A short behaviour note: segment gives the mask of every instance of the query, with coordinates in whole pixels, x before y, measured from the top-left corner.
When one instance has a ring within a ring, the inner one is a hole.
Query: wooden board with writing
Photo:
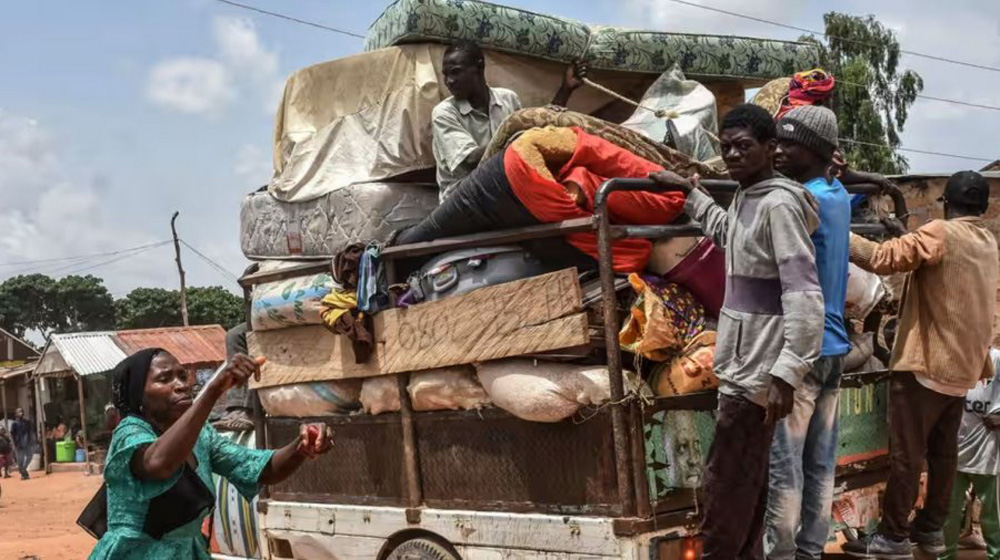
[[[466,294],[402,309],[389,310],[375,316],[375,332],[380,368],[386,374],[463,364],[584,345],[589,342],[586,315],[582,311],[582,294],[576,271],[572,268],[508,283],[482,288]]]
[[[301,382],[376,376],[381,374],[378,364],[377,355],[373,355],[367,364],[356,364],[350,340],[343,336],[334,335],[322,325],[312,325],[291,328],[247,333],[248,349],[251,356],[263,356],[268,359],[261,369],[261,378],[259,382],[251,380],[250,388],[268,387]]]

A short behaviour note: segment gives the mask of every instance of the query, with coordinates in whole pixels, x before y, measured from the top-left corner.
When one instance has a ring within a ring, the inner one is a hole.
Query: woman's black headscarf
[[[112,379],[112,399],[122,418],[129,416],[142,416],[142,404],[145,385],[149,369],[155,356],[166,351],[160,348],[148,348],[139,351],[121,361],[114,369]]]

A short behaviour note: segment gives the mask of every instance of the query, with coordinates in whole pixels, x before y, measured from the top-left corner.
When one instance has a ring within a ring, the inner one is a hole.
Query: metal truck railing
[[[607,209],[608,198],[616,191],[666,192],[672,190],[660,187],[650,179],[618,178],[606,181],[599,189],[595,198],[595,214],[593,218],[585,218],[510,230],[486,232],[386,248],[382,252],[390,284],[400,281],[395,272],[395,260],[440,253],[466,248],[516,243],[583,232],[596,232],[598,239],[598,267],[600,275],[606,353],[611,393],[611,412],[618,494],[621,514],[615,530],[621,534],[635,534],[658,526],[649,497],[649,489],[646,478],[642,412],[637,404],[626,399],[618,331],[620,326],[614,288],[615,278],[612,263],[612,244],[615,239],[628,238],[660,239],[704,235],[698,224],[651,226],[611,225]],[[423,500],[419,470],[413,412],[407,389],[409,374],[398,374],[398,383],[401,407],[400,414],[405,501],[408,519],[416,523]],[[246,301],[248,329],[250,325],[251,289],[258,284],[331,271],[331,260],[323,259],[279,270],[250,274],[240,279]],[[714,407],[714,393],[657,399],[658,410]],[[736,181],[702,180],[701,185],[718,199],[730,197],[738,188]],[[255,400],[255,420],[257,444],[261,449],[266,445],[265,426],[259,400]],[[884,227],[877,224],[854,224],[851,231],[864,235],[884,234]],[[854,194],[875,194],[881,190],[877,185],[864,184],[847,187],[848,192]],[[853,380],[859,383],[872,382],[880,372],[873,372]],[[845,378],[845,385],[853,382]]]

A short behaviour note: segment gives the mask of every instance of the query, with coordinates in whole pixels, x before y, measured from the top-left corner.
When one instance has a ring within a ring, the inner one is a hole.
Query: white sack
[[[599,405],[610,401],[610,389],[607,368],[602,366],[586,366],[514,358],[475,364],[479,380],[494,405],[524,420],[539,422],[557,422],[570,417],[585,405]]]
[[[304,417],[325,415],[346,412],[358,408],[362,384],[360,379],[347,379],[335,381],[310,382],[258,389],[258,395],[265,412],[270,416]]]
[[[469,365],[411,373],[408,389],[414,411],[459,410],[479,409],[489,405],[490,399],[474,374],[474,370]]]
[[[385,375],[381,376],[364,378],[360,393],[360,402],[365,412],[375,415],[387,412],[397,412],[401,409],[396,375]]]

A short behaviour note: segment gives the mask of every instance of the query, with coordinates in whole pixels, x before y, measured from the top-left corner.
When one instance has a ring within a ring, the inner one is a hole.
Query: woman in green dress
[[[259,364],[244,355],[236,355],[204,388],[198,398],[194,398],[194,375],[187,372],[172,355],[161,349],[145,349],[127,358],[117,366],[113,376],[113,400],[123,419],[114,431],[104,470],[107,502],[106,513],[107,528],[90,555],[90,560],[166,560],[209,559],[208,544],[201,532],[201,525],[213,505],[212,472],[227,479],[247,500],[255,496],[261,485],[278,483],[291,475],[308,459],[329,451],[331,433],[328,427],[302,425],[297,439],[279,450],[256,450],[245,448],[223,438],[206,422],[214,405],[230,388],[246,383],[250,377],[259,375]]]

